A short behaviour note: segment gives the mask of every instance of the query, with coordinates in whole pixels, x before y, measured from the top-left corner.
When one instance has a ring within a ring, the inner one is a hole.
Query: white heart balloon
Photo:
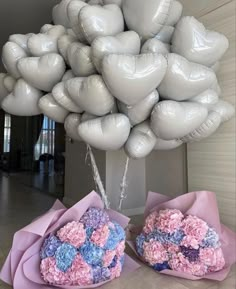
[[[207,107],[207,108],[211,108],[212,106],[212,104],[216,104],[219,100],[219,97],[215,90],[209,89],[198,95],[190,99],[189,101],[193,102],[197,102]]]
[[[171,150],[175,149],[179,147],[183,144],[183,141],[178,139],[170,140],[165,140],[158,138],[156,139],[156,143],[154,149],[155,150]]]
[[[123,31],[124,31],[124,20],[122,12],[120,8],[117,5],[111,4],[110,5],[100,6],[86,6],[82,8],[79,14],[79,20],[84,36],[90,44],[96,37],[101,36],[113,36]]]
[[[137,56],[125,55],[116,55],[116,54],[105,56],[103,61],[102,72],[103,77],[109,89],[114,96],[122,102],[128,105],[135,105],[143,99],[149,94],[157,88],[162,80],[166,72],[167,67],[167,63],[166,58],[162,55],[149,53],[151,54],[142,54]]]
[[[85,2],[77,0],[73,0],[68,4],[67,11],[67,15],[71,26],[79,41],[83,43],[86,42],[86,39],[83,33],[81,26],[79,22],[79,15],[80,11],[83,7],[89,5],[85,3]]]
[[[125,114],[129,118],[131,125],[136,125],[148,119],[151,113],[153,108],[155,105],[159,100],[159,93],[155,90],[140,102],[133,106],[129,106],[125,104],[118,101],[118,107],[120,112]]]
[[[173,3],[172,1],[168,17],[166,22],[165,25],[171,26],[175,26],[179,21],[182,15],[183,7],[183,6],[179,1],[173,0]]]
[[[154,132],[156,136],[164,140],[171,140],[180,138],[185,136],[191,132],[199,127],[206,119],[208,115],[208,111],[205,107],[200,104],[196,103],[185,102],[167,101],[160,101],[154,108],[151,117],[151,127]]]
[[[72,113],[68,115],[65,120],[64,126],[67,136],[76,141],[81,141],[81,139],[78,132],[78,128],[81,122],[81,116],[80,114]]]
[[[56,122],[60,123],[64,123],[64,122],[66,118],[69,113],[68,111],[57,103],[53,97],[52,94],[47,94],[40,98],[38,105],[44,115],[45,115]]]
[[[81,117],[81,124],[83,122],[97,118],[97,116],[90,114],[86,112],[84,112]]]
[[[30,37],[29,37],[27,45],[30,52],[33,56],[41,56],[45,55],[49,53],[58,53],[58,39],[63,35],[67,32],[66,31],[64,27],[60,25],[58,25],[51,28],[50,28],[44,33],[34,34]]]
[[[145,40],[154,37],[161,30],[163,26],[166,22],[171,6],[172,0],[124,0],[122,5],[125,21],[129,29],[135,31]]]
[[[63,59],[60,55],[56,54],[48,54],[41,57],[32,57],[21,59],[18,63],[18,69],[25,80],[29,83],[36,88],[40,89],[49,93],[55,85],[61,80],[65,71],[65,64]]]
[[[143,44],[141,51],[141,53],[157,53],[159,54],[166,55],[170,53],[170,45],[166,43],[161,42],[161,41],[156,38],[152,38],[148,40]]]
[[[17,79],[21,77],[20,73],[17,67],[17,64],[20,59],[27,57],[27,54],[24,49],[23,49],[17,44],[13,42],[8,42],[3,46],[2,53],[2,61],[6,69],[13,77]]]
[[[77,41],[75,37],[74,37],[70,35],[66,34],[62,36],[58,39],[58,47],[59,53],[63,56],[64,60],[68,63],[67,51],[69,46],[73,43]]]
[[[206,30],[203,24],[193,17],[188,16],[181,19],[176,26],[172,41],[172,51],[185,57],[190,61],[194,62],[211,67],[216,62],[221,59],[224,54],[229,46],[229,41],[224,35],[217,32]]]
[[[3,79],[4,85],[4,86],[7,90],[9,94],[10,93],[13,91],[16,84],[16,79],[14,78],[10,75],[6,74],[4,80]]]
[[[113,108],[115,104],[114,98],[109,91],[106,86],[101,76],[99,75],[93,75],[86,78],[75,78],[70,80],[66,82],[66,88],[69,93],[71,97],[78,105],[80,107],[87,112],[94,115],[101,116],[108,114]]]
[[[67,34],[77,39],[78,39],[78,38],[72,29],[67,29]]]
[[[172,40],[173,35],[175,28],[171,26],[164,26],[160,31],[155,37],[156,38],[162,42],[165,43],[170,44]]]
[[[9,92],[4,83],[4,82],[6,75],[5,73],[0,73],[0,105],[2,101],[9,93]]]
[[[66,88],[65,81],[63,82],[61,82],[54,86],[53,90],[52,91],[52,95],[56,102],[66,109],[67,110],[71,112],[80,113],[84,111],[71,99],[71,98]]]
[[[210,112],[207,118],[204,123],[201,124],[201,126],[181,139],[182,141],[186,143],[190,143],[200,141],[210,136],[214,133],[216,132],[216,131],[219,127],[221,123],[221,117],[219,113],[215,112]]]
[[[189,99],[200,94],[206,90],[211,88],[215,88],[218,84],[216,76],[213,70],[209,68],[196,63],[190,62],[181,56],[176,54],[168,54],[168,65],[167,72],[165,76],[158,89],[160,94],[162,98],[172,100],[181,101]]]
[[[103,5],[103,0],[89,0],[87,3],[90,5]]]
[[[113,4],[115,4],[119,6],[120,8],[122,5],[123,0],[103,0],[104,5]]]
[[[140,48],[141,44],[139,36],[136,32],[132,31],[128,31],[126,32],[122,32],[114,36],[97,37],[93,42],[91,48],[92,46],[92,59],[98,71],[101,72],[102,63],[103,59],[106,55],[113,54],[121,54],[138,55],[140,52]]]
[[[54,25],[50,24],[45,24],[41,27],[40,32],[41,33],[45,34],[46,33],[54,27]]]
[[[17,44],[23,49],[24,49],[27,54],[30,55],[30,52],[28,48],[28,39],[34,34],[30,33],[25,35],[23,34],[15,34],[10,36],[9,39],[10,42],[13,42]]]
[[[78,129],[80,137],[87,143],[96,148],[102,150],[109,151],[113,151],[121,149],[127,140],[130,133],[130,126],[129,119],[125,115],[121,114],[113,114],[106,116],[87,121],[80,124]]]
[[[148,121],[146,121],[138,125],[133,128],[127,141],[125,145],[125,150],[128,156],[134,159],[138,159],[143,158],[149,155],[154,148],[156,143],[156,137],[152,130],[151,131],[150,125]]]
[[[235,114],[235,108],[231,103],[221,100],[219,100],[216,104],[212,104],[210,107],[210,110],[219,113],[221,117],[221,121],[224,122],[229,121]]]
[[[59,4],[55,5],[52,12],[52,16],[54,24],[58,25],[62,25],[67,28],[70,28],[70,23],[67,14],[67,10],[68,4],[69,4],[71,0],[62,0]]]
[[[75,75],[74,75],[72,70],[67,70],[64,75],[62,79],[62,81],[66,81],[75,77]]]
[[[81,43],[76,42],[69,45],[67,51],[67,56],[69,64],[74,74],[77,76],[85,77],[93,74],[96,73],[96,69],[92,61],[92,57],[91,48],[90,46],[87,46]]]
[[[22,116],[32,116],[41,114],[41,112],[38,106],[38,102],[41,96],[42,96],[42,92],[39,90],[33,87],[26,82],[22,79],[19,79],[16,84],[12,93],[5,97],[3,101],[2,102],[2,109],[8,113],[13,115]]]

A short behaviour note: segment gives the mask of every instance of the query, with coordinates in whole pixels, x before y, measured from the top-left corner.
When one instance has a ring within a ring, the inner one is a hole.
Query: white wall
[[[59,2],[58,0],[0,0],[0,52],[3,45],[8,39],[11,34],[23,33],[23,34],[31,32],[38,32],[41,26],[52,21],[51,12],[53,6]],[[1,63],[0,68],[3,68]]]

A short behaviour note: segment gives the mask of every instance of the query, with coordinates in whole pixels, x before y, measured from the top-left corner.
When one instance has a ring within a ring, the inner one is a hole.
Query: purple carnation
[[[85,214],[84,214],[80,220],[80,222],[84,224],[87,227],[91,227],[95,229],[100,228],[105,225],[109,223],[109,217],[107,213],[102,209],[91,207],[93,208],[89,208]]]
[[[62,242],[55,236],[48,236],[50,237],[46,238],[41,249],[40,254],[41,259],[44,259],[48,257],[53,257],[55,254],[57,250],[62,244]]]
[[[199,249],[188,248],[184,246],[181,246],[180,248],[183,255],[191,262],[196,262],[198,260],[199,256]]]
[[[109,280],[111,278],[111,274],[109,269],[107,268],[101,267],[97,266],[99,267],[94,267],[92,271],[93,277],[93,283],[96,284]]]

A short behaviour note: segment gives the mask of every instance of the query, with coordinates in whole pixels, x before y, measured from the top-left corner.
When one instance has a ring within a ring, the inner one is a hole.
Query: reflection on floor
[[[31,220],[40,215],[50,208],[54,202],[55,198],[46,194],[43,194],[37,190],[29,187],[17,181],[17,179],[13,177],[0,176],[0,269],[11,246],[12,238],[15,231],[28,224]],[[143,265],[142,267],[134,273],[124,277],[122,277],[104,286],[100,287],[102,289],[129,289],[133,288],[138,289],[217,289],[236,289],[236,276],[235,271],[236,267],[235,266],[225,282],[201,281],[194,282],[167,276],[155,273],[149,268]],[[0,289],[11,289],[11,287],[5,284],[0,281]],[[140,217],[132,221],[137,222]],[[20,288],[23,289],[32,289],[30,288]]]

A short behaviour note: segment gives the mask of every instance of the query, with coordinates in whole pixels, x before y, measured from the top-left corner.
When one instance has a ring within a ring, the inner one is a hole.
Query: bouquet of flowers
[[[155,193],[149,193],[146,208],[144,225],[140,230],[134,242],[130,242],[131,246],[142,260],[155,270],[163,273],[190,279],[195,280],[202,278],[218,280],[223,280],[227,275],[231,266],[236,260],[235,244],[236,240],[236,234],[231,231],[223,225],[220,224],[218,209],[214,193],[210,192],[193,192],[170,200],[166,197]]]
[[[125,229],[130,219],[112,210],[105,210],[101,199],[94,191],[71,208],[67,210],[58,200],[55,204],[52,209],[42,216],[35,220],[28,226],[15,233],[12,248],[4,265],[0,277],[2,280],[11,285],[16,289],[26,288],[35,289],[43,288],[45,289],[54,287],[66,289],[73,288],[90,288],[99,286],[120,276],[123,272],[127,273],[136,269],[140,266],[124,253],[125,247]]]

